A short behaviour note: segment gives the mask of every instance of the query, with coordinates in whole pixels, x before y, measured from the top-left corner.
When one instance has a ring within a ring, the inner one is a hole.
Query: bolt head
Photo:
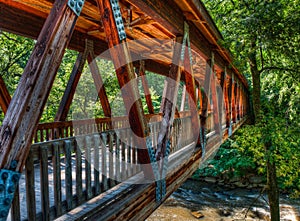
[[[5,186],[2,184],[0,184],[0,193],[4,191],[5,190]]]
[[[5,172],[1,174],[3,175],[0,177],[4,180],[6,180],[8,178],[8,174],[9,173]]]
[[[12,186],[9,186],[7,190],[9,194],[10,194],[14,193],[15,189],[15,187],[11,185]]]
[[[3,203],[5,206],[9,206],[11,202],[10,198],[5,198],[3,202]]]

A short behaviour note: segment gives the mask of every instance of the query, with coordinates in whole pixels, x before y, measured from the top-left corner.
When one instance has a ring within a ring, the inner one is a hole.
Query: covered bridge
[[[5,115],[0,132],[0,220],[44,220],[141,220],[146,218],[202,164],[217,150],[221,143],[237,129],[246,119],[249,108],[248,101],[249,96],[247,81],[232,63],[230,53],[218,43],[223,38],[200,0],[23,0],[0,0],[0,30],[36,39],[35,46],[12,99],[5,85],[5,79],[0,78],[0,104]],[[67,118],[78,83],[87,60],[105,117],[94,119],[75,120]],[[54,122],[39,123],[44,108],[66,48],[78,51],[78,56],[63,96],[59,100],[60,104]],[[125,116],[114,116],[102,78],[106,74],[97,65],[97,57],[113,61],[125,108]],[[165,77],[160,110],[155,112],[147,79],[149,71]],[[142,104],[140,91],[137,85],[143,85],[146,106]],[[183,89],[178,99],[179,89],[182,85]]]

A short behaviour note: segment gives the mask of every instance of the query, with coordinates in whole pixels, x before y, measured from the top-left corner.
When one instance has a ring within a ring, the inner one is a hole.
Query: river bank
[[[215,183],[189,179],[174,193],[166,200],[164,204],[157,209],[146,221],[171,221],[175,220],[186,221],[198,220],[213,221],[223,221],[244,220],[248,221],[265,220],[270,220],[269,207],[267,201],[267,197],[265,193],[260,194],[260,188],[247,188],[219,185]],[[288,195],[281,195],[280,199],[281,219],[283,221],[300,221],[300,199],[290,199]]]

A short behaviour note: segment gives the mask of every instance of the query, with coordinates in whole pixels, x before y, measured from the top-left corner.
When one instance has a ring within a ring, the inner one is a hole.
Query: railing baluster
[[[82,183],[82,152],[80,148],[80,146],[79,139],[76,139],[75,142],[75,149],[76,167],[76,187],[77,203],[78,201],[77,205],[80,205],[83,200],[83,193],[82,188],[83,190]]]
[[[50,209],[49,194],[49,188],[48,169],[48,147],[47,145],[43,145],[41,146],[40,147],[40,177],[41,181],[40,185],[41,191],[41,196],[42,214],[43,220],[46,221],[50,220],[50,212],[49,207]]]
[[[122,172],[121,177],[122,175],[122,180],[128,179],[127,178],[127,169],[126,152],[126,140],[125,140],[126,138],[125,129],[122,129],[121,132],[121,154],[122,166],[122,170],[121,170]]]
[[[15,195],[13,201],[11,208],[11,219],[14,221],[19,221],[21,220],[20,207],[20,200],[19,196],[20,198],[19,191],[19,185],[16,185]]]
[[[114,153],[112,152],[114,152],[113,141],[113,133],[111,132],[110,131],[108,135],[109,143],[108,141],[109,147],[108,155],[109,165],[109,186],[111,189],[114,185],[114,161],[113,157]]]
[[[120,182],[121,180],[121,167],[122,161],[120,153],[121,153],[120,148],[120,132],[118,131],[117,130],[115,135],[116,151],[116,181]]]
[[[86,136],[85,143],[84,148],[85,146],[85,172],[86,178],[85,176],[86,182],[86,183],[87,199],[88,199],[92,198],[93,194],[92,192],[91,177],[91,138],[90,136]]]
[[[106,148],[107,140],[107,134],[105,133],[100,134],[102,135],[101,154],[102,152],[101,160],[101,167],[102,179],[103,191],[104,191],[108,190],[108,186],[107,171],[107,152]]]
[[[31,220],[35,221],[36,219],[36,205],[35,186],[35,179],[34,164],[33,155],[31,151],[30,151],[26,161],[25,168],[26,189],[26,197],[27,213],[27,217]]]
[[[72,192],[72,166],[71,147],[71,142],[70,140],[66,140],[65,142],[64,140],[65,159],[65,180],[66,194],[67,210],[71,210],[73,208],[72,205],[72,201],[73,197]]]
[[[58,142],[54,142],[56,143],[53,143],[53,154],[52,158],[53,170],[54,188],[54,202],[56,210],[56,216],[58,216],[62,215],[62,207],[61,203],[62,201],[61,182],[61,175],[60,156],[60,145]]]
[[[94,134],[93,136],[94,158],[94,177],[95,195],[96,195],[100,194],[101,190],[100,183],[99,172],[100,174],[99,157],[100,139],[100,138],[99,134]]]

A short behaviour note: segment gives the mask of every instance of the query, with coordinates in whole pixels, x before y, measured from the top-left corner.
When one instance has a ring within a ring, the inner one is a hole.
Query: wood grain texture
[[[36,45],[28,62],[10,105],[2,125],[0,132],[0,168],[10,168],[12,160],[18,161],[17,172],[22,170],[39,120],[51,88],[64,52],[69,40],[76,22],[77,17],[67,6],[67,1],[57,1],[54,5],[52,10],[46,21],[37,41]]]
[[[147,148],[145,139],[149,133],[144,116],[141,99],[140,96],[135,79],[135,75],[130,55],[126,41],[120,42],[119,37],[113,15],[111,3],[107,0],[102,1],[98,0],[98,2],[100,9],[100,13],[102,17],[102,21],[106,35],[106,38],[110,49],[110,53],[115,67],[116,73],[121,90],[124,103],[129,122],[134,134],[138,137],[135,141],[135,146],[138,147],[138,157],[139,161],[142,165],[145,175],[151,179],[155,178],[154,177]]]

